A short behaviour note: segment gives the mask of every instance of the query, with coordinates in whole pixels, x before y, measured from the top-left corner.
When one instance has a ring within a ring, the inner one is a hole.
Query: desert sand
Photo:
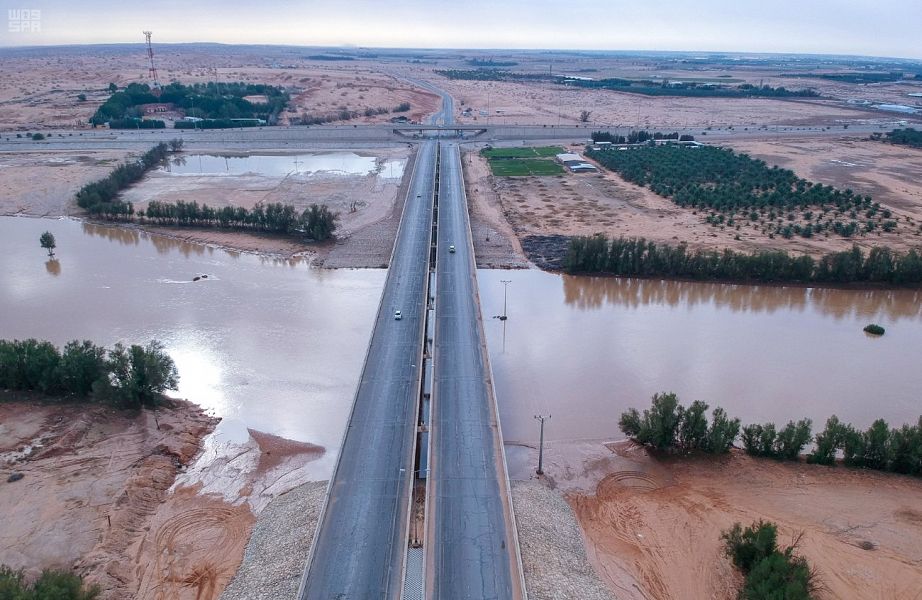
[[[225,47],[196,45],[174,46],[158,45],[155,38],[155,58],[161,82],[180,81],[185,84],[214,81],[239,81],[283,86],[291,92],[292,101],[278,121],[283,125],[307,113],[314,116],[328,116],[344,109],[361,113],[352,123],[385,122],[392,117],[402,115],[416,121],[437,109],[439,97],[409,84],[388,72],[390,68],[387,62],[367,61],[331,62],[312,60],[296,49],[280,47]],[[122,87],[131,83],[149,83],[146,52],[140,42],[137,46],[75,47],[63,52],[59,49],[13,49],[0,64],[0,102],[5,107],[0,119],[0,130],[31,131],[53,128],[88,128],[87,121],[107,98],[109,82]],[[392,110],[405,101],[411,104],[410,112],[364,116],[365,109],[386,108]],[[85,101],[78,100],[79,93],[87,96]]]
[[[666,97],[650,97],[607,90],[596,90],[558,86],[553,84],[452,80],[433,74],[429,80],[447,90],[457,99],[458,120],[463,123],[529,123],[543,125],[573,125],[579,123],[582,110],[590,111],[589,126],[645,127],[664,130],[669,128],[780,125],[800,125],[829,124],[882,119],[882,115],[868,113],[827,101]],[[474,110],[467,118],[459,113],[469,106]]]
[[[75,215],[80,211],[73,199],[75,192],[85,184],[105,177],[116,166],[128,158],[129,152],[113,150],[94,151],[81,150],[57,152],[0,153],[0,188],[3,192],[0,196],[0,215],[57,216]]]
[[[560,442],[547,445],[545,456],[546,484],[567,498],[580,523],[591,562],[614,596],[620,599],[666,599],[707,598],[733,600],[743,580],[723,553],[719,534],[737,522],[747,525],[762,518],[779,525],[779,543],[786,546],[802,533],[798,551],[817,569],[823,590],[820,598],[916,599],[922,586],[922,511],[918,508],[922,480],[885,473],[750,458],[738,450],[724,457],[656,457],[629,442]]]

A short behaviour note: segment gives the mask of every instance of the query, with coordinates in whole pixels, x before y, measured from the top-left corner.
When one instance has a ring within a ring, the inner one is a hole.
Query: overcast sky
[[[369,0],[145,0],[0,0],[7,23],[0,30],[0,46],[135,42],[143,41],[140,30],[153,29],[155,42],[269,43],[303,45],[451,48],[547,48],[641,50],[696,50],[849,54],[922,58],[922,0]],[[32,9],[41,11],[39,32],[16,32],[9,30],[21,25],[8,10]]]

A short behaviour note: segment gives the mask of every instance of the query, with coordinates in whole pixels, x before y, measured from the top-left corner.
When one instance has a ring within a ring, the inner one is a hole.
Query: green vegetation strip
[[[564,172],[562,166],[550,160],[540,159],[516,159],[514,160],[492,160],[489,162],[493,175],[498,176],[541,176],[558,175]]]
[[[564,153],[564,149],[557,146],[550,146],[546,147],[531,147],[509,148],[492,148],[483,150],[481,154],[489,159],[524,158],[538,158],[553,157],[560,153]]]
[[[714,410],[709,424],[706,414],[708,404],[697,400],[688,408],[680,404],[675,393],[661,393],[653,396],[650,408],[642,411],[632,408],[622,414],[619,421],[620,430],[637,443],[663,451],[701,452],[715,454],[728,453],[738,435],[746,452],[752,456],[797,461],[806,446],[814,442],[814,451],[805,457],[808,463],[834,466],[839,455],[846,466],[880,470],[918,476],[922,475],[922,415],[915,425],[905,424],[898,428],[892,428],[882,419],[877,419],[865,432],[842,422],[834,414],[827,421],[825,430],[812,437],[812,419],[792,420],[779,429],[774,423],[750,424],[740,428],[740,419],[730,419],[720,406]]]
[[[564,151],[561,147],[552,146],[548,147],[492,148],[483,150],[482,153],[488,160],[493,176],[542,176],[559,175],[564,173],[564,168],[551,158]]]
[[[874,247],[866,254],[856,246],[846,251],[829,253],[818,260],[806,255],[794,256],[780,250],[769,250],[749,254],[728,250],[691,250],[684,244],[673,246],[658,243],[641,238],[624,238],[610,239],[598,236],[571,238],[563,269],[571,273],[606,273],[621,276],[654,277],[674,277],[698,280],[715,280],[757,282],[789,282],[843,284],[884,284],[913,287],[922,284],[922,255],[914,249],[902,254],[885,247]]]
[[[177,389],[179,377],[174,362],[164,351],[161,342],[152,341],[146,346],[133,345],[126,347],[118,342],[111,350],[98,346],[89,341],[71,341],[61,351],[49,341],[27,340],[0,340],[0,389],[4,390],[40,393],[50,397],[83,401],[106,402],[129,408],[157,405],[162,399],[164,391]]]
[[[766,85],[756,85],[745,83],[732,86],[726,84],[736,80],[717,80],[713,81],[691,80],[683,80],[678,82],[613,78],[591,80],[577,79],[543,73],[524,73],[482,67],[475,69],[460,69],[436,70],[435,73],[452,80],[535,82],[548,82],[567,86],[611,90],[653,96],[715,97],[737,98],[760,97],[776,98],[799,97],[819,97],[818,93],[811,89],[789,90],[783,87],[773,87]]]

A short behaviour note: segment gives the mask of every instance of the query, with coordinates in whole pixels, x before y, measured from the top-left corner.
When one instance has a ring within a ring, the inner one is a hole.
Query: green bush
[[[15,571],[4,565],[0,565],[0,600],[93,600],[99,596],[101,590],[96,586],[86,586],[83,582],[81,577],[63,570],[45,569],[35,581],[29,583],[25,580],[22,571]]]
[[[812,422],[810,419],[802,419],[795,424],[792,420],[783,428],[778,433],[774,442],[773,453],[776,457],[787,460],[797,460],[804,447],[812,440],[811,432]]]
[[[711,453],[719,454],[728,452],[733,446],[735,440],[739,433],[740,427],[740,420],[737,418],[732,419],[728,418],[724,409],[717,407],[712,414],[711,424],[707,434],[707,445],[706,450]]]
[[[639,443],[662,449],[675,447],[677,431],[681,420],[681,409],[676,394],[672,393],[654,394],[651,408],[644,411],[642,416],[633,408],[622,414],[619,424],[624,433]]]
[[[783,550],[779,549],[777,543],[777,526],[773,523],[760,521],[744,529],[739,522],[721,535],[724,545],[725,553],[742,572],[746,577],[740,597],[747,600],[809,600],[815,596],[815,576],[805,559],[794,554],[796,544]]]
[[[735,523],[731,529],[722,533],[721,537],[725,545],[725,552],[731,559],[736,567],[746,573],[750,572],[755,565],[777,551],[777,525],[761,520],[751,526],[743,529],[740,523]]]
[[[751,424],[742,428],[742,441],[745,449],[748,454],[756,456],[774,456],[774,452],[776,435],[776,429],[774,423],[767,423],[763,425],[757,424]]]
[[[827,421],[825,430],[821,433],[817,434],[815,438],[815,446],[814,450],[807,458],[807,462],[816,464],[831,465],[835,464],[836,452],[842,445],[846,431],[846,427],[841,424],[837,416],[833,415]]]
[[[744,600],[811,600],[814,596],[813,591],[815,587],[813,581],[814,577],[806,560],[802,557],[776,552],[757,563],[746,577],[741,596]]]
[[[726,453],[731,447],[738,434],[740,423],[738,419],[728,419],[724,410],[717,407],[713,412],[710,427],[706,415],[708,404],[697,400],[687,409],[681,406],[675,393],[663,393],[653,395],[651,408],[644,410],[642,415],[637,409],[632,408],[622,414],[619,423],[621,431],[638,443],[661,449],[671,449],[675,448],[687,451],[703,451],[711,453]]]
[[[869,334],[881,336],[885,333],[885,328],[877,324],[869,324],[862,329]]]

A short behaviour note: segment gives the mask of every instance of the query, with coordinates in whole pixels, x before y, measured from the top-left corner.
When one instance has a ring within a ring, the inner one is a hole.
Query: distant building
[[[593,172],[597,171],[596,167],[577,154],[573,153],[556,154],[556,160],[572,172]]]
[[[144,113],[148,115],[160,113],[165,113],[174,110],[175,106],[173,103],[147,103],[140,106]]]

